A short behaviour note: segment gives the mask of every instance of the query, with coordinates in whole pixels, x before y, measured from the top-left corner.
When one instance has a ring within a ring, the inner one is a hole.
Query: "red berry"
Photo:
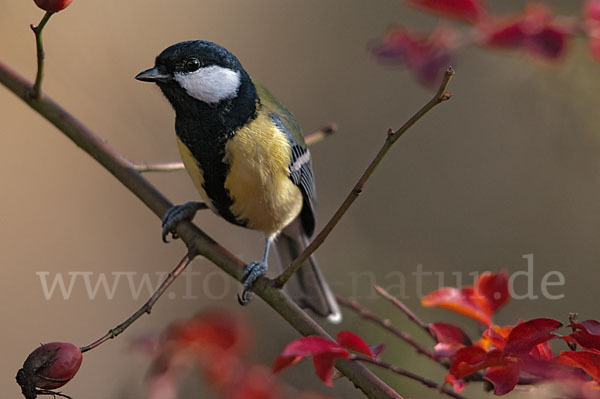
[[[53,12],[57,12],[64,9],[73,1],[71,0],[34,0],[35,4],[40,8],[46,11]]]
[[[79,369],[82,361],[82,354],[80,349],[76,346],[69,343],[53,342],[54,343],[44,344],[37,348],[28,356],[16,377],[17,381],[21,387],[22,391],[26,398],[36,398],[36,388],[44,390],[49,390],[58,388],[64,385],[72,379]]]

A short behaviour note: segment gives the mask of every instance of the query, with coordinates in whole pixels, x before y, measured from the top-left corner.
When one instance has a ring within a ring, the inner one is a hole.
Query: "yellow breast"
[[[259,113],[256,119],[236,132],[235,136],[227,142],[225,149],[225,160],[229,165],[229,172],[224,183],[232,200],[231,211],[237,218],[247,221],[247,227],[265,232],[269,236],[278,233],[296,218],[303,206],[303,199],[301,191],[288,177],[288,168],[291,157],[290,147],[286,137],[274,125],[268,115]],[[214,212],[218,213],[215,206],[203,187],[204,181],[203,172],[188,148],[178,137],[177,142],[184,165],[202,198]]]
[[[264,231],[267,235],[277,234],[294,219],[300,213],[303,203],[301,191],[288,177],[288,167],[290,163],[291,153],[290,146],[285,135],[276,128],[268,115],[260,113],[256,119],[236,132],[235,136],[226,144],[226,160],[230,166],[230,170],[225,182],[225,186],[228,190],[233,201],[231,208],[232,212],[237,216],[248,221],[248,228]]]

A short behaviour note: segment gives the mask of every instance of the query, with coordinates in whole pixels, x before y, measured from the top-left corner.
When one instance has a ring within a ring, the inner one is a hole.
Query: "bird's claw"
[[[240,295],[238,292],[237,296],[238,302],[241,306],[245,306],[249,304],[252,300],[254,296],[254,292],[248,291],[244,289]]]
[[[195,202],[187,202],[187,203],[171,207],[162,218],[162,240],[166,243],[170,241],[167,238],[170,233],[173,239],[179,238],[175,230],[175,229],[180,222],[186,220],[191,222],[199,208],[201,203]]]
[[[267,272],[267,265],[262,261],[260,262],[253,262],[247,265],[245,269],[241,280],[243,284],[243,290],[241,294],[242,295],[238,294],[238,301],[242,306],[246,306],[252,299],[254,295],[252,291],[252,287],[256,279],[263,275]]]

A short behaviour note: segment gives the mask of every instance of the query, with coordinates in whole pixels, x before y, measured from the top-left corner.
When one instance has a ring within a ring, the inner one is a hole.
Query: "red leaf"
[[[272,367],[272,371],[273,373],[277,373],[284,369],[292,366],[302,361],[305,358],[302,356],[288,356],[284,357],[280,355],[276,358],[276,359]]]
[[[319,336],[308,336],[293,341],[285,347],[280,356],[287,357],[303,356],[304,357],[317,355],[325,353],[344,353],[346,358],[348,356],[348,352],[336,342]]]
[[[542,359],[537,359],[528,355],[519,355],[519,363],[522,372],[529,374],[543,380],[557,380],[561,381],[572,380],[582,380],[582,377],[586,374],[579,370],[556,362],[556,357],[550,360]]]
[[[505,271],[498,273],[485,272],[479,275],[476,280],[474,286],[475,299],[484,298],[485,306],[489,306],[492,312],[494,312],[508,301],[509,297],[508,282],[508,277]]]
[[[261,366],[254,364],[243,367],[242,374],[234,381],[229,380],[224,386],[225,392],[220,397],[231,399],[280,399],[286,397],[283,388],[269,371]]]
[[[600,0],[588,0],[584,3],[583,10],[583,16],[586,23],[600,22]]]
[[[331,386],[333,385],[332,377],[333,375],[333,368],[336,361],[341,357],[348,357],[339,353],[335,353],[328,352],[313,356],[313,364],[317,375],[326,385]]]
[[[588,47],[591,55],[596,61],[600,62],[600,0],[589,0],[584,3],[583,13],[584,25],[588,38]]]
[[[371,50],[380,62],[406,65],[408,69],[412,71],[419,83],[428,86],[432,86],[438,82],[446,68],[450,65],[450,61],[455,45],[455,37],[454,32],[447,29],[438,28],[429,34],[421,34],[402,27],[393,27],[387,31],[383,37],[371,45]]]
[[[538,33],[534,35],[530,35],[527,39],[525,47],[534,55],[538,55],[549,60],[555,60],[560,58],[565,53],[567,38],[567,32],[565,29],[555,26],[546,26]]]
[[[407,4],[416,8],[442,15],[448,17],[474,23],[478,22],[484,18],[486,14],[486,11],[483,3],[479,0],[406,0]]]
[[[506,353],[515,354],[527,354],[537,345],[547,341],[556,337],[556,335],[551,332],[563,325],[560,322],[552,319],[542,318],[536,318],[520,324],[514,327],[509,334],[504,350]]]
[[[587,351],[564,351],[553,360],[557,363],[578,368],[583,370],[597,381],[600,381],[600,354]]]
[[[554,354],[550,346],[548,340],[546,342],[539,344],[532,348],[529,354],[533,358],[537,360],[551,360],[554,358]]]
[[[512,362],[502,366],[489,367],[483,378],[491,382],[494,386],[494,395],[503,395],[511,392],[519,381],[520,369],[518,362]]]
[[[505,272],[495,273],[486,272],[478,276],[474,286],[466,286],[461,289],[446,287],[437,290],[423,297],[421,301],[422,305],[427,307],[436,306],[448,309],[472,318],[489,327],[491,323],[491,317],[496,310],[507,302],[509,298],[508,283],[508,279]]]
[[[496,325],[492,325],[482,333],[482,338],[477,341],[477,345],[482,347],[488,351],[492,346],[498,349],[503,349],[506,344],[506,340],[508,336],[514,327],[515,326],[507,326],[501,327]]]
[[[252,336],[246,332],[251,330],[244,321],[228,312],[224,312],[220,310],[212,310],[199,313],[191,319],[180,322],[173,325],[167,330],[165,340],[169,342],[173,342],[184,348],[191,348],[205,353],[217,351],[225,351],[238,353],[244,351],[249,345]]]
[[[569,29],[554,22],[554,16],[548,8],[541,4],[533,4],[528,6],[524,15],[502,19],[486,25],[485,44],[498,47],[522,49],[533,55],[549,60],[556,60],[562,56],[566,50],[567,38],[570,34]]]
[[[336,341],[343,347],[349,350],[357,352],[362,353],[372,358],[375,357],[369,346],[365,342],[361,337],[350,331],[342,331],[337,334]]]
[[[526,36],[519,22],[511,23],[500,23],[496,22],[496,26],[487,32],[486,40],[486,44],[493,46],[504,47],[512,47],[516,48],[521,46]]]
[[[465,385],[465,381],[461,379],[458,379],[451,374],[447,374],[444,383],[446,384],[450,384],[455,392],[460,392],[464,389]]]
[[[572,333],[568,336],[561,337],[567,342],[571,342],[579,345],[583,349],[589,350],[591,351],[600,352],[600,341],[597,336],[591,335],[585,331],[580,330]]]
[[[448,309],[474,319],[487,326],[491,325],[491,313],[486,309],[482,309],[481,306],[473,301],[473,289],[469,287],[459,289],[448,287],[443,287],[424,296],[421,300],[422,305],[426,307],[440,307]]]
[[[586,320],[581,322],[568,325],[567,327],[575,328],[587,331],[589,334],[600,336],[600,322],[596,320]]]
[[[295,340],[288,344],[277,358],[273,366],[273,372],[276,373],[299,362],[303,359],[310,356],[314,356],[314,365],[318,376],[327,384],[331,384],[332,366],[339,357],[349,358],[349,353],[337,343],[331,340],[317,336],[309,336]],[[329,364],[331,374],[325,370]]]
[[[566,337],[562,337],[565,341],[576,343],[583,348],[600,351],[600,322],[593,320],[588,320],[578,323],[567,326],[577,330]]]
[[[441,357],[449,357],[449,358],[453,357],[458,350],[464,347],[464,345],[458,344],[439,343],[434,345],[434,352],[436,356]]]
[[[430,323],[428,327],[430,331],[435,337],[438,343],[459,344],[468,346],[472,344],[471,340],[462,329],[452,324],[443,322],[438,322],[436,323]]]
[[[461,379],[473,373],[488,367],[503,365],[513,360],[504,357],[501,351],[497,350],[493,350],[488,352],[478,347],[472,346],[470,347],[465,347],[457,351],[453,358],[453,362],[450,368],[449,372],[457,378]]]

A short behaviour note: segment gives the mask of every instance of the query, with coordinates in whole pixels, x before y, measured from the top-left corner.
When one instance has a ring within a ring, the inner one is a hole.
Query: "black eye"
[[[199,69],[200,67],[200,61],[196,58],[191,58],[185,61],[185,70],[188,72],[193,72]]]

